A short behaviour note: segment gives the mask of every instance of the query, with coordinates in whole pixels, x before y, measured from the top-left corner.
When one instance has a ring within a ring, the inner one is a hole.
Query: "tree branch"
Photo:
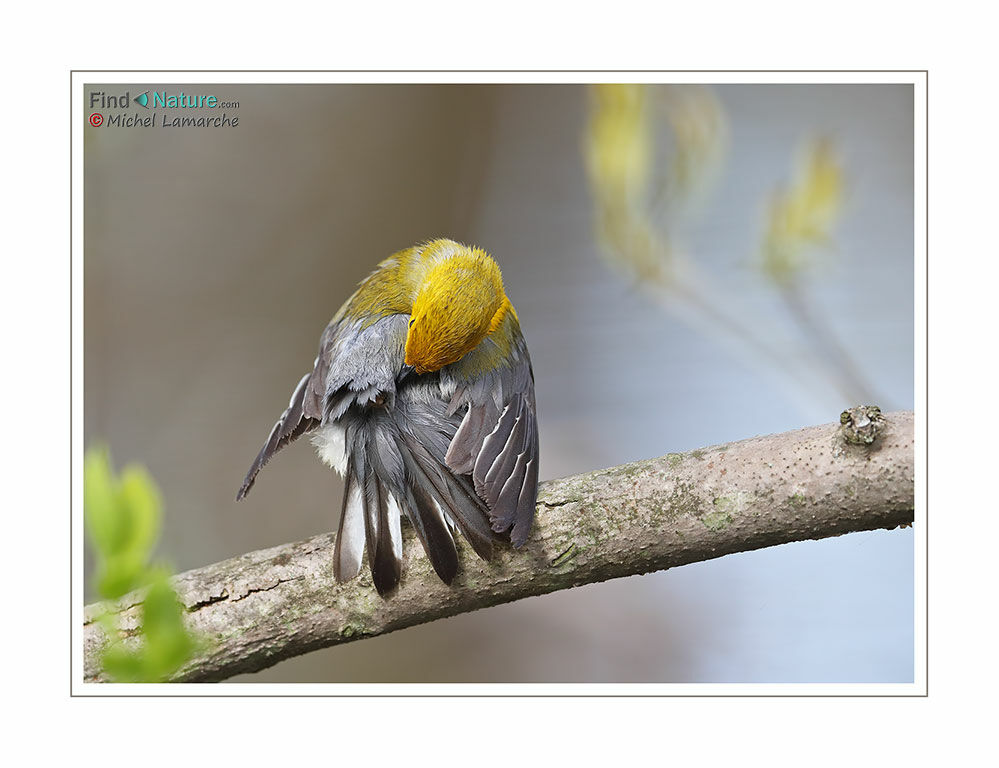
[[[783,543],[912,524],[914,504],[913,413],[897,412],[881,416],[869,408],[844,412],[844,424],[830,424],[647,460],[545,483],[540,492],[535,527],[527,544],[520,551],[500,545],[492,562],[479,561],[465,541],[458,542],[463,569],[449,588],[433,572],[411,528],[405,526],[403,580],[388,600],[377,596],[366,567],[357,579],[337,585],[332,576],[333,533],[254,552],[175,576],[173,583],[187,610],[187,625],[207,641],[200,653],[174,676],[177,681],[217,681],[239,673],[256,671],[306,652],[530,596],[628,575],[640,574]],[[85,607],[84,648],[86,681],[104,681],[98,658],[107,638],[95,620],[106,604]],[[142,595],[132,593],[114,606],[124,636],[135,634]]]

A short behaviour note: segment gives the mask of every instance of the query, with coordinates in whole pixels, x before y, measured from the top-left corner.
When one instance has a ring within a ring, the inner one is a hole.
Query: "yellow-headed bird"
[[[499,267],[486,252],[444,238],[398,252],[381,263],[350,297],[323,332],[313,370],[302,378],[243,482],[236,499],[244,498],[259,471],[276,451],[309,432],[321,458],[345,476],[345,492],[334,554],[334,574],[342,582],[358,575],[365,546],[376,589],[383,595],[397,586],[401,575],[401,513],[410,519],[440,579],[451,584],[459,565],[452,532],[457,528],[484,560],[492,557],[493,533],[508,533],[515,548],[526,541],[533,521],[538,485],[538,440],[533,371],[516,313],[504,291]]]

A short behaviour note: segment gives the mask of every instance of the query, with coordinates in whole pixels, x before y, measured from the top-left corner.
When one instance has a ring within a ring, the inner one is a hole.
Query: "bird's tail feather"
[[[411,485],[418,485],[438,501],[443,510],[457,526],[479,556],[489,561],[493,553],[493,540],[488,521],[488,510],[465,478],[455,475],[445,466],[434,458],[421,443],[409,437],[405,442],[407,450],[402,454],[411,460],[406,464]]]
[[[445,583],[450,584],[456,576],[459,564],[456,547],[440,506],[423,485],[411,484],[407,490],[407,505],[405,510],[427,554],[436,573]]]
[[[365,549],[375,588],[382,594],[386,594],[397,585],[401,576],[402,542],[399,499],[401,484],[392,481],[393,475],[386,467],[395,463],[394,458],[378,455],[372,451],[376,442],[384,447],[384,440],[373,440],[366,429],[362,434],[355,433],[349,443],[342,514],[334,549],[334,575],[338,581],[346,581],[355,577],[359,571]]]
[[[469,481],[453,474],[425,446],[418,436],[412,436],[387,421],[368,422],[347,432],[348,458],[343,508],[334,554],[334,573],[340,582],[357,576],[365,548],[375,587],[383,595],[395,588],[401,577],[401,535],[400,512],[409,518],[436,572],[444,582],[450,584],[457,574],[459,562],[455,542],[448,523],[457,527],[480,557],[489,560],[492,555],[492,538],[486,506],[477,496]]]

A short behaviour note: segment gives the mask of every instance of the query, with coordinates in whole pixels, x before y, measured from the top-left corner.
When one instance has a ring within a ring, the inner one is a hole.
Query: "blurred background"
[[[565,85],[85,85],[85,91],[213,93],[236,108],[170,111],[239,117],[237,127],[138,128],[109,125],[110,114],[148,114],[139,107],[106,111],[103,127],[85,129],[84,375],[85,443],[107,442],[117,464],[144,463],[162,487],[166,508],[159,553],[179,571],[336,528],[341,481],[317,461],[307,440],[292,445],[270,464],[245,502],[232,501],[244,474],[301,375],[311,368],[322,328],[375,263],[397,250],[438,235],[480,245],[496,257],[529,343],[536,373],[543,479],[838,419],[841,409],[867,399],[887,410],[913,408],[913,91],[908,85],[569,86]],[[913,534],[909,528],[793,544],[534,598],[299,657],[233,682],[905,682],[913,680]]]

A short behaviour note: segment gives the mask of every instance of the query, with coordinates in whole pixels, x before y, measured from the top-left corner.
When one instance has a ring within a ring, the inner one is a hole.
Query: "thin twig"
[[[876,398],[857,364],[847,348],[843,346],[823,317],[812,310],[801,286],[795,280],[780,285],[780,294],[799,327],[811,339],[817,357],[824,362],[824,367],[837,383],[837,388],[842,396],[849,402],[876,403]]]

